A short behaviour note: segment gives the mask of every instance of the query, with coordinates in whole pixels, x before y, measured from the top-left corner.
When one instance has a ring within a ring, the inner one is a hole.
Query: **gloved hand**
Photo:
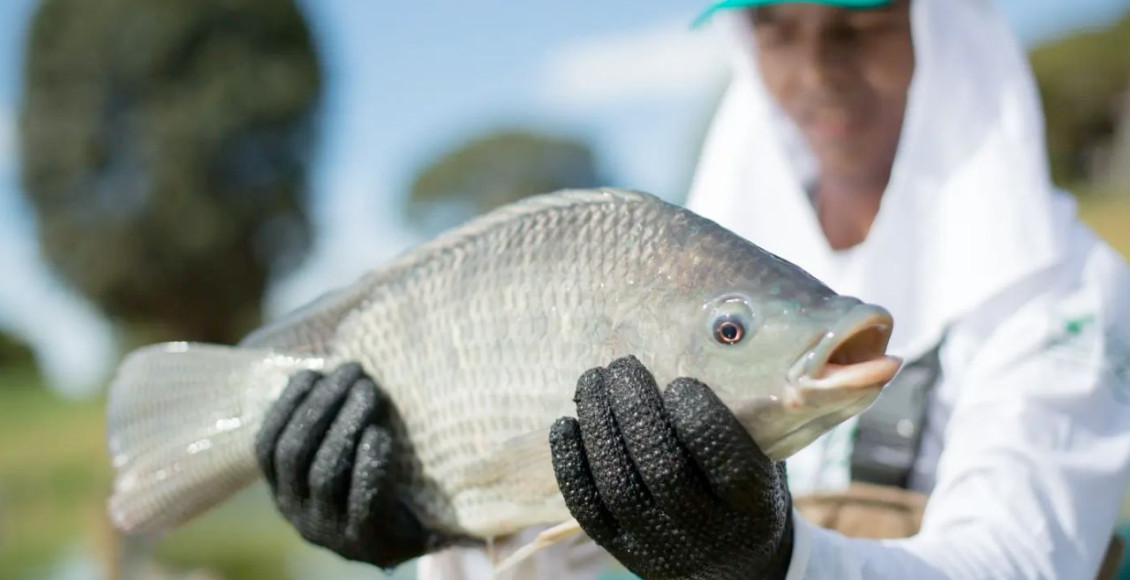
[[[411,504],[398,495],[398,465],[390,420],[390,402],[357,364],[346,364],[326,375],[308,370],[293,375],[283,393],[269,411],[256,439],[256,456],[261,469],[269,485],[277,508],[307,541],[332,551],[345,558],[389,568],[442,546],[448,539],[425,529],[411,509]]]
[[[784,578],[792,552],[791,498],[786,484],[784,464],[771,462],[708,387],[692,379],[678,378],[661,396],[651,375],[635,357],[625,357],[604,368],[591,369],[580,378],[576,392],[577,419],[561,418],[552,426],[550,440],[556,477],[569,510],[588,535],[634,573],[645,579],[724,579]]]

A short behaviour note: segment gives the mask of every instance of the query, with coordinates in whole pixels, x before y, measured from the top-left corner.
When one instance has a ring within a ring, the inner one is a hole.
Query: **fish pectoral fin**
[[[545,530],[540,533],[531,541],[518,549],[495,565],[494,572],[496,576],[506,571],[544,549],[561,542],[582,534],[583,530],[574,518]]]
[[[521,482],[524,491],[537,495],[548,496],[558,492],[556,477],[553,468],[548,436],[548,428],[544,431],[536,431],[517,436],[507,440],[487,457],[471,466],[466,476],[469,486],[486,486],[504,479]]]

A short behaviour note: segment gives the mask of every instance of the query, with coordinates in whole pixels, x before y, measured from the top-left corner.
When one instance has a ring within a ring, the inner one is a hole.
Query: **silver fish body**
[[[486,538],[569,519],[549,464],[548,429],[556,418],[573,414],[572,395],[580,374],[625,355],[637,356],[663,386],[678,376],[694,376],[714,389],[771,457],[782,459],[872,402],[899,362],[883,354],[892,327],[889,315],[880,308],[840,295],[798,268],[700,216],[647,194],[620,190],[568,191],[531,198],[483,216],[410,252],[393,263],[253,334],[234,349],[178,343],[144,348],[127,359],[110,396],[110,442],[119,474],[110,512],[124,530],[170,527],[216,504],[257,477],[251,445],[262,416],[294,371],[358,361],[393,400],[404,434],[407,481],[403,491],[428,525],[451,532]],[[181,392],[200,390],[206,409],[194,417],[168,411],[156,396],[187,368],[193,377],[177,381]]]

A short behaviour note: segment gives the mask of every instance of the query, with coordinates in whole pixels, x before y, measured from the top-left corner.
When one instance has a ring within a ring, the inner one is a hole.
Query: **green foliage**
[[[583,143],[520,131],[504,131],[476,138],[444,155],[421,171],[411,186],[406,208],[407,217],[413,225],[434,232],[495,208],[531,195],[546,193],[561,189],[595,187],[599,181],[592,151]]]
[[[1082,199],[1078,209],[1080,218],[1126,259],[1130,261],[1130,227],[1126,227],[1130,222],[1130,188],[1085,187],[1074,190]]]
[[[304,19],[291,0],[190,0],[43,0],[30,31],[20,126],[23,190],[36,211],[42,251],[59,274],[113,320],[144,330],[144,339],[172,338],[229,342],[259,322],[260,300],[269,278],[297,265],[309,247],[309,228],[305,207],[307,152],[312,140],[313,110],[320,88],[320,71]]]
[[[1130,89],[1130,14],[1108,28],[1072,35],[1037,48],[1029,53],[1046,112],[1048,145],[1054,179],[1062,186],[1093,179],[1096,157],[1109,148],[1119,122],[1130,123],[1128,108]]]

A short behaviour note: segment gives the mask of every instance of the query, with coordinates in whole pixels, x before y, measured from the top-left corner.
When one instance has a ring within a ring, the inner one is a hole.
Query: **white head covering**
[[[911,357],[933,345],[951,322],[1023,278],[1056,262],[1063,247],[1067,198],[1053,189],[1046,161],[1042,110],[1026,57],[1008,25],[987,0],[911,0],[911,24],[916,61],[900,143],[883,202],[865,243],[846,253],[836,253],[827,243],[803,185],[814,164],[796,129],[764,89],[760,79],[750,23],[738,14],[718,14],[717,23],[734,35],[733,78],[707,139],[687,206],[813,273],[838,291],[886,306],[897,320],[890,351]]]

